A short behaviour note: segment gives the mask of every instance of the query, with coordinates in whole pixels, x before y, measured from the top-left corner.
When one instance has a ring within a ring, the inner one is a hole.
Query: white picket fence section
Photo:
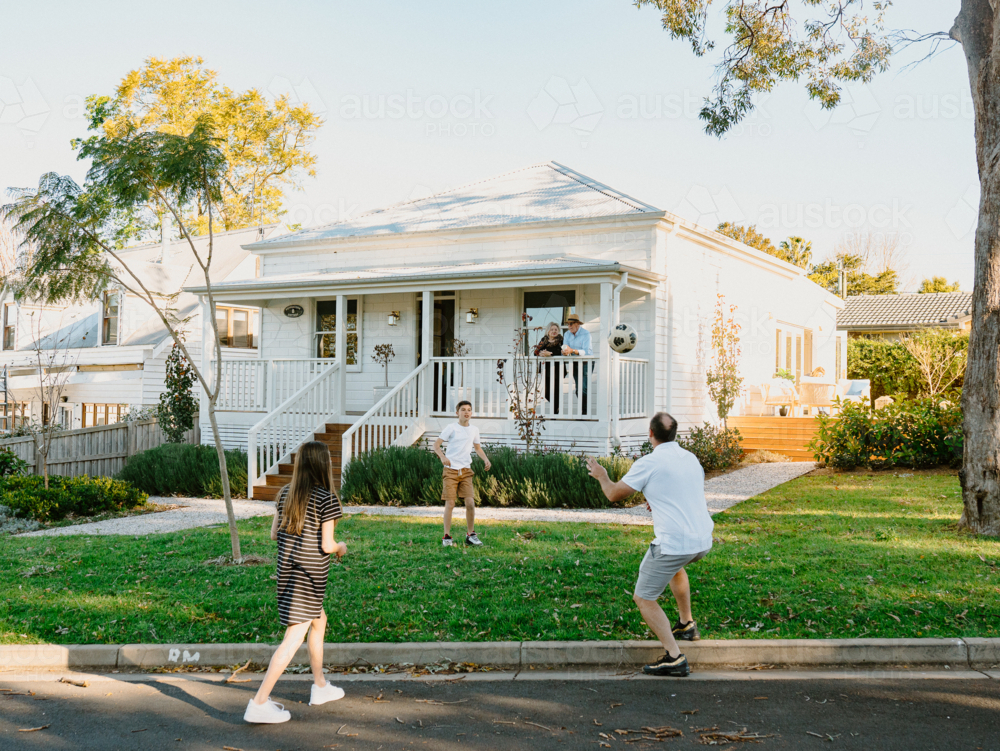
[[[49,474],[71,477],[82,476],[113,476],[123,468],[130,457],[137,453],[159,446],[167,441],[156,419],[131,422],[122,422],[109,425],[62,431],[52,435],[47,460]],[[0,446],[11,450],[30,465],[34,474],[43,474],[42,436],[37,435],[0,440]],[[185,443],[197,444],[201,442],[197,416],[194,428],[185,434]]]
[[[429,412],[426,402],[426,379],[430,373],[431,360],[419,366],[380,400],[341,436],[341,467],[342,475],[354,455],[393,445],[411,445],[423,431],[423,421]]]
[[[339,403],[339,381],[336,376],[340,368],[334,361],[333,365],[322,369],[301,388],[250,429],[248,437],[248,493],[251,498],[253,487],[257,480],[283,461],[287,461],[300,444],[316,432],[320,432]]]
[[[275,359],[245,359],[223,360],[219,400],[216,407],[217,411],[253,411],[268,412],[276,405],[280,405],[293,396],[315,377],[335,366],[335,360],[328,358],[307,358],[301,359],[279,358]],[[211,372],[215,374],[214,363]]]
[[[642,359],[619,357],[618,403],[619,417],[623,419],[644,417],[648,416],[647,400],[648,396],[647,380],[648,360]]]
[[[472,402],[473,414],[478,418],[507,418],[509,413],[509,398],[506,387],[498,382],[498,367],[501,363],[507,375],[511,369],[503,358],[489,357],[464,357],[460,358],[432,358],[432,398],[431,413],[435,415],[447,415],[454,416],[457,403],[464,400]]]

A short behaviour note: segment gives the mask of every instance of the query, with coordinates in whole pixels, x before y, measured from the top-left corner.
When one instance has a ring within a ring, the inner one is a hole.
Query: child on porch
[[[323,672],[323,647],[327,618],[323,607],[331,554],[341,557],[347,553],[346,544],[334,541],[335,522],[342,516],[341,506],[334,489],[330,452],[325,444],[313,441],[305,444],[299,449],[294,465],[291,483],[283,488],[279,494],[271,530],[271,539],[278,542],[277,597],[281,624],[287,627],[284,639],[272,656],[266,675],[255,697],[249,701],[244,717],[248,723],[280,723],[288,721],[291,715],[283,706],[271,701],[269,694],[308,634],[308,651],[314,679],[309,705],[317,705],[342,698],[345,691],[327,682]]]
[[[459,495],[465,500],[467,529],[466,545],[475,546],[483,545],[474,530],[475,498],[471,465],[471,454],[473,450],[483,459],[487,472],[492,464],[481,447],[479,430],[470,424],[472,413],[471,402],[463,400],[457,406],[458,422],[447,425],[434,444],[434,451],[443,463],[443,484],[442,499],[445,503],[443,546],[452,546],[454,542],[450,534],[453,508]],[[442,443],[447,443],[447,451],[442,451]]]

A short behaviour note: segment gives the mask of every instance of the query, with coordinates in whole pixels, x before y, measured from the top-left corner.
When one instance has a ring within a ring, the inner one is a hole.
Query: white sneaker
[[[445,546],[452,546],[455,544],[453,539],[449,535],[448,537],[444,537],[442,540],[442,545]]]
[[[320,705],[332,701],[338,700],[344,697],[345,693],[343,689],[333,685],[327,681],[325,685],[320,687],[314,683],[311,687],[311,696],[309,706]]]
[[[277,703],[269,699],[263,704],[257,704],[252,698],[249,702],[244,716],[244,720],[249,723],[266,724],[275,724],[287,722],[292,718],[290,712],[284,709],[283,705]]]

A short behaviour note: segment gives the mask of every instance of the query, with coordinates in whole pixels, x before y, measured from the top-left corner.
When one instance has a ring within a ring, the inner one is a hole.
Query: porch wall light
[[[398,311],[391,311],[387,317],[387,324],[390,326],[394,326],[398,325],[401,319],[400,312]]]
[[[472,324],[477,323],[479,314],[478,308],[470,308],[466,315],[466,319],[467,323]]]

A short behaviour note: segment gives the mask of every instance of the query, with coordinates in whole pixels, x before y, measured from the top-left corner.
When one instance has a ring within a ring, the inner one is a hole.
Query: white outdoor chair
[[[854,380],[850,379],[840,379],[837,383],[837,390],[836,395],[842,402],[851,401],[862,403],[870,403],[871,394],[870,379],[864,379]]]

